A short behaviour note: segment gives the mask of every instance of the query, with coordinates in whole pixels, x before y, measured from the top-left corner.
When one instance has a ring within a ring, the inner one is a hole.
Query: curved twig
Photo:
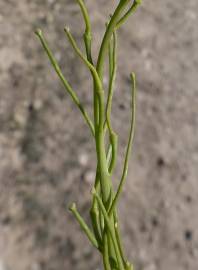
[[[121,179],[116,194],[114,198],[111,206],[109,211],[108,212],[111,217],[111,213],[112,214],[118,199],[123,187],[128,171],[128,164],[132,146],[134,137],[135,126],[136,108],[136,81],[135,74],[133,73],[131,74],[132,86],[132,97],[131,116],[131,124],[130,128],[129,135],[128,143],[126,151],[124,165]]]

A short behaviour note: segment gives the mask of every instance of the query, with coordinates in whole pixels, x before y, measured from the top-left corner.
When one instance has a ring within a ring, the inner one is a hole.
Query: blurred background
[[[63,31],[64,25],[69,25],[79,45],[83,50],[82,35],[84,27],[78,5],[72,0],[19,0],[0,0],[0,270],[73,270],[102,269],[99,256],[89,243],[73,217],[67,210],[68,205],[75,200],[84,219],[89,220],[90,192],[94,177],[95,165],[94,142],[80,114],[63,88],[52,68],[34,32],[35,27],[41,27],[65,74],[89,112],[92,113],[92,86],[89,73],[74,53],[67,40]],[[120,224],[126,252],[137,270],[198,270],[198,264],[198,87],[198,1],[194,0],[161,1],[157,0],[143,0],[143,4],[119,32],[118,74],[113,107],[113,126],[119,134],[119,154],[115,180],[120,178],[130,119],[130,86],[129,73],[135,70],[137,77],[138,92],[137,99],[137,120],[135,141],[126,185],[119,206]],[[86,0],[94,30],[93,43],[93,52],[96,57],[105,27],[106,18],[113,10],[118,1],[112,0]]]

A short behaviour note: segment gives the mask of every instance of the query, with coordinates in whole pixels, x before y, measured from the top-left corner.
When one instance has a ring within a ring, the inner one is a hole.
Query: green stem
[[[131,78],[133,83],[132,92],[132,99],[131,122],[127,147],[121,179],[115,194],[114,194],[112,182],[112,175],[116,163],[117,151],[117,135],[112,128],[111,119],[112,103],[117,64],[117,54],[116,56],[117,44],[116,31],[136,9],[141,0],[120,0],[109,22],[106,26],[106,30],[103,37],[99,51],[96,67],[93,62],[91,49],[92,43],[92,33],[89,15],[84,0],[76,0],[80,7],[83,17],[85,25],[85,29],[83,37],[86,51],[86,55],[79,49],[76,42],[68,28],[65,28],[65,32],[72,47],[76,53],[90,71],[93,79],[93,97],[94,123],[90,118],[72,87],[65,78],[44,37],[40,28],[36,32],[47,55],[54,69],[70,96],[81,112],[94,137],[95,141],[97,160],[97,165],[94,189],[91,209],[90,214],[93,231],[89,228],[77,210],[76,205],[73,203],[70,209],[90,241],[101,253],[103,257],[104,270],[133,270],[132,266],[124,257],[118,226],[117,214],[116,209],[116,205],[120,195],[127,175],[129,158],[133,142],[134,135],[135,115],[135,103],[136,87],[135,74],[131,73]],[[103,71],[108,47],[109,49],[109,84],[107,96],[107,101],[105,97],[103,79]],[[106,132],[109,136],[108,144],[109,142],[108,150],[106,150]],[[129,8],[129,4],[133,2]]]
[[[77,45],[71,33],[70,32],[69,28],[66,27],[64,30],[67,36],[70,43],[74,50],[77,54],[82,60],[85,64],[90,70],[93,77],[93,79],[96,84],[97,93],[102,91],[102,84],[97,72],[95,68],[86,58],[80,50]]]
[[[90,211],[90,215],[92,224],[92,229],[93,227],[94,234],[98,243],[100,244],[98,245],[102,245],[102,236],[101,238],[102,232],[100,228],[99,211],[96,200],[94,200],[93,203],[92,207]]]
[[[113,90],[116,77],[117,63],[117,39],[116,32],[114,31],[113,35],[113,39],[112,43],[110,40],[109,47],[109,85],[107,101],[106,108],[106,120],[104,124],[104,128],[105,130],[105,125],[107,125],[109,132],[109,139],[112,146],[112,156],[109,168],[109,173],[112,174],[116,162],[117,152],[117,135],[113,130],[111,124],[111,114],[112,106]],[[114,46],[111,46],[111,42],[113,45]]]
[[[91,32],[91,25],[89,15],[86,7],[83,0],[76,0],[78,3],[81,9],[82,14],[84,19],[85,25],[84,41],[85,45],[87,58],[89,62],[93,63],[92,59],[91,48],[92,35]]]
[[[97,241],[95,237],[83,219],[77,210],[76,205],[74,202],[69,209],[74,215],[78,221],[82,229],[85,233],[92,244],[98,249],[100,249],[100,248]]]
[[[107,270],[112,270],[110,265],[109,258],[108,243],[107,235],[108,234],[104,233],[104,241],[103,239],[104,244],[103,259],[104,269]]]
[[[96,82],[95,84],[94,95],[95,102],[97,102],[98,113],[96,116],[96,111],[94,115],[95,123],[95,131],[96,129],[95,138],[96,148],[98,168],[101,187],[102,196],[103,198],[103,202],[106,204],[109,198],[110,192],[110,176],[108,170],[107,160],[105,146],[104,130],[103,129],[105,108],[104,107],[104,91],[98,91]],[[98,116],[98,119],[95,118]]]
[[[141,0],[135,0],[127,12],[122,17],[118,22],[116,26],[117,29],[120,28],[120,27],[128,18],[131,14],[135,12],[138,7],[141,3]]]
[[[115,229],[115,233],[118,245],[122,259],[124,264],[126,264],[125,261],[123,250],[121,241],[120,237],[120,233],[118,225],[118,222],[116,210],[114,210],[114,215]]]
[[[102,82],[103,74],[103,69],[105,57],[109,44],[109,42],[113,33],[117,23],[122,13],[122,12],[128,3],[129,1],[127,0],[123,0],[125,1],[120,1],[114,13],[111,18],[109,23],[107,26],[106,32],[105,32],[100,49],[97,64],[97,69],[99,76]]]
[[[104,205],[101,199],[98,195],[94,189],[93,190],[93,195],[97,200],[99,207],[100,207],[104,217],[106,225],[111,237],[111,239],[113,243],[116,254],[117,261],[119,268],[119,270],[124,270],[123,262],[121,256],[118,245],[116,241],[115,233],[112,222],[111,221],[107,213]]]
[[[134,137],[135,125],[136,107],[136,80],[135,75],[133,72],[131,75],[132,85],[131,90],[132,88],[132,97],[131,116],[131,124],[130,128],[129,135],[128,143],[126,152],[124,164],[123,171],[120,183],[118,187],[117,192],[113,200],[111,207],[109,211],[109,215],[111,216],[111,214],[112,214],[118,199],[123,187],[128,171],[128,163]]]
[[[103,231],[100,222],[100,208],[99,210],[98,205],[96,200],[93,196],[91,210],[90,209],[90,214],[92,225],[96,238],[99,243],[102,243],[102,239]],[[95,183],[94,186],[98,193],[100,192],[100,187],[99,172],[97,167],[95,179]]]
[[[91,131],[93,136],[95,136],[95,131],[94,126],[86,111],[80,102],[78,97],[75,92],[72,88],[71,86],[65,78],[59,66],[50,49],[47,43],[47,42],[43,36],[42,31],[39,29],[38,28],[35,32],[35,33],[39,38],[44,49],[52,65],[58,76],[62,82],[65,88],[71,97],[74,102],[77,106],[81,112]]]

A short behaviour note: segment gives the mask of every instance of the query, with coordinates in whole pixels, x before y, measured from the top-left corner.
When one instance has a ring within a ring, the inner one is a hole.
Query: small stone
[[[151,223],[153,227],[158,227],[159,223],[158,219],[156,218],[158,217],[153,216],[151,219]]]
[[[163,158],[163,156],[162,158],[161,156],[157,158],[157,162],[156,162],[158,167],[162,168],[163,166],[164,168],[165,162]]]
[[[31,102],[28,107],[29,112],[33,112],[34,108],[33,104]]]
[[[192,240],[193,234],[191,230],[186,230],[184,234],[185,238],[187,241],[191,241]]]
[[[192,197],[189,195],[188,194],[185,198],[187,203],[191,203],[192,201]]]
[[[24,126],[26,123],[26,119],[25,114],[20,113],[16,112],[14,116],[14,119],[16,123],[20,126]]]
[[[87,167],[88,161],[88,155],[85,153],[81,153],[78,158],[79,163],[80,165],[85,167],[86,165]]]
[[[34,102],[34,109],[36,110],[40,110],[42,108],[43,104],[42,100],[38,99],[37,98]]]
[[[126,109],[126,106],[123,104],[119,104],[119,109],[123,111],[124,110]]]
[[[84,179],[86,183],[90,184],[94,183],[95,177],[95,172],[90,170],[88,170],[84,175]]]

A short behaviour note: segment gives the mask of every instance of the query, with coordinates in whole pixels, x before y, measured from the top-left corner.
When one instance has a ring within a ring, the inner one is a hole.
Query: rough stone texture
[[[94,144],[80,115],[55,75],[33,31],[38,25],[42,28],[67,77],[75,88],[90,113],[92,99],[90,77],[88,73],[71,49],[62,30],[65,25],[69,25],[81,47],[83,25],[78,6],[73,0],[48,1],[12,0],[0,0],[0,192],[0,270],[54,270],[73,269],[77,270],[102,269],[99,258],[79,229],[74,218],[65,210],[71,201],[76,201],[80,211],[87,220],[93,172],[95,168]],[[119,32],[119,72],[114,101],[113,125],[120,135],[119,157],[116,178],[120,175],[129,122],[130,86],[128,75],[131,70],[136,71],[138,83],[138,110],[136,135],[127,183],[120,205],[120,216],[123,239],[128,254],[138,270],[197,270],[198,264],[198,168],[198,95],[197,82],[198,60],[197,46],[198,42],[198,2],[194,0],[167,1],[145,0],[138,11]],[[104,28],[105,19],[112,10],[117,1],[86,0],[94,27],[94,52],[97,52]]]

